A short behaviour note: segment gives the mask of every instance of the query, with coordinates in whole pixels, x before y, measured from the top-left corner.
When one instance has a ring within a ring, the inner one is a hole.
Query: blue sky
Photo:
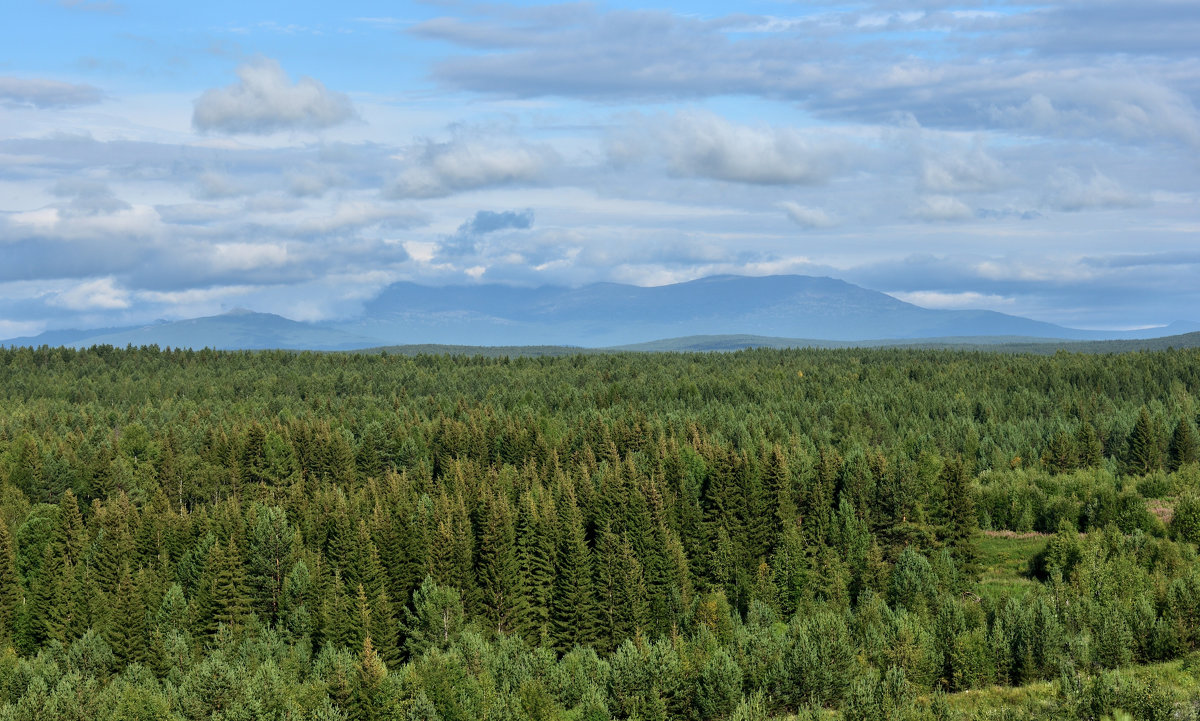
[[[241,306],[308,321],[351,317],[389,282],[561,284],[613,281],[655,285],[719,273],[832,275],[929,307],[986,308],[1079,327],[1126,328],[1200,319],[1200,54],[1200,4],[1182,0],[1046,2],[966,1],[558,3],[396,2],[127,2],[116,0],[11,0],[0,40],[0,338],[55,328],[119,325],[210,314]]]

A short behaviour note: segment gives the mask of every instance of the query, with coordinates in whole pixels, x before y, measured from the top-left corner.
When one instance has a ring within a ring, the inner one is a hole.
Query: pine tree
[[[1191,422],[1186,418],[1182,418],[1177,424],[1172,436],[1169,449],[1170,468],[1174,471],[1185,465],[1197,462],[1200,458],[1200,441],[1197,437],[1197,433]]]
[[[205,571],[204,587],[206,604],[204,609],[206,616],[199,619],[206,638],[210,640],[215,639],[220,626],[224,626],[232,633],[236,633],[240,628],[249,610],[249,604],[243,566],[234,540],[231,535],[227,543],[215,543],[212,548]]]
[[[496,494],[485,499],[481,533],[475,559],[475,571],[478,593],[478,606],[487,622],[489,627],[499,634],[509,633],[516,627],[518,617],[524,612],[523,603],[525,599],[516,546],[515,533],[507,500],[502,495]]]
[[[947,540],[953,551],[955,559],[963,572],[972,575],[977,571],[976,565],[978,554],[976,539],[978,524],[970,483],[970,476],[967,466],[959,456],[947,461],[942,472],[942,478],[945,488],[946,507],[948,527]]]
[[[248,539],[246,565],[248,587],[251,593],[252,607],[265,621],[273,624],[278,623],[284,579],[293,562],[294,533],[282,508],[258,506]]]
[[[1043,463],[1056,473],[1064,473],[1075,468],[1078,462],[1076,445],[1066,430],[1060,429],[1052,437],[1043,456]]]
[[[15,639],[17,613],[22,604],[24,595],[16,569],[12,538],[6,522],[0,518],[0,649]]]
[[[56,528],[53,542],[60,546],[67,559],[73,564],[79,564],[82,559],[83,551],[86,541],[86,533],[75,495],[68,489],[62,494],[59,504],[59,521]]]
[[[319,640],[322,646],[338,648],[352,648],[356,637],[360,638],[355,627],[358,611],[348,595],[340,571],[335,569],[333,581],[327,584],[321,603],[321,632]]]
[[[418,658],[431,648],[445,649],[458,638],[464,622],[464,615],[461,596],[456,588],[438,585],[431,577],[427,576],[418,590],[414,593],[411,608],[405,608],[404,629],[407,637],[405,644],[410,658]]]
[[[66,641],[66,632],[69,594],[64,592],[69,586],[69,580],[73,575],[73,570],[60,549],[56,549],[54,544],[47,543],[44,550],[42,564],[37,575],[31,582],[31,592],[27,610],[28,638],[31,650],[36,650],[51,640]]]
[[[133,663],[145,663],[147,659],[147,648],[149,633],[146,620],[146,612],[141,591],[135,583],[127,565],[123,570],[113,601],[112,613],[108,618],[104,636],[110,647],[118,664],[122,666]]]
[[[550,621],[549,610],[551,605],[554,571],[554,537],[540,516],[532,493],[527,491],[521,497],[518,507],[515,534],[519,575],[523,582],[525,598],[522,604],[526,610],[517,620],[519,631],[526,640],[535,645],[543,643],[549,634]]]
[[[559,531],[551,610],[552,620],[552,634],[555,647],[565,652],[577,645],[589,645],[595,637],[595,605],[592,582],[593,574],[591,559],[580,512],[569,486],[559,504]]]
[[[383,686],[388,673],[388,668],[375,650],[370,635],[364,637],[354,691],[348,711],[350,721],[376,721],[383,718]]]
[[[377,651],[389,667],[398,667],[402,660],[400,651],[397,620],[393,606],[385,591],[381,589],[373,602],[370,618],[370,637],[375,640]]]
[[[1146,407],[1142,407],[1130,437],[1126,465],[1130,473],[1143,474],[1162,468],[1163,462],[1163,448],[1164,434],[1161,429],[1161,424],[1151,415]]]
[[[1082,466],[1089,468],[1098,466],[1104,460],[1104,447],[1099,435],[1091,422],[1085,420],[1080,426],[1075,437],[1077,455]]]
[[[646,629],[648,613],[646,598],[647,593],[642,569],[626,536],[620,538],[607,526],[600,532],[595,553],[597,614],[598,622],[597,638],[601,649],[610,652],[626,639],[633,638]]]

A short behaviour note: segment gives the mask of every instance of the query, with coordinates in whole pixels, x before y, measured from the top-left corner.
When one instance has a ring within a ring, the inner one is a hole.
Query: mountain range
[[[435,344],[477,346],[521,346],[546,345],[597,348],[624,347],[647,350],[680,345],[663,339],[703,337],[687,346],[697,350],[766,345],[819,345],[823,341],[909,344],[915,339],[1001,339],[1007,342],[1047,340],[1092,340],[1150,338],[1199,331],[1200,323],[1180,321],[1164,327],[1137,331],[1100,331],[1075,329],[993,311],[928,309],[834,278],[789,275],[760,277],[718,276],[653,288],[602,282],[575,288],[549,286],[524,288],[492,284],[434,287],[405,282],[390,285],[364,306],[364,312],[356,318],[318,323],[297,322],[272,314],[238,310],[216,316],[117,328],[49,331],[37,336],[0,341],[2,345],[85,347],[98,344],[233,349],[349,350],[392,345]]]

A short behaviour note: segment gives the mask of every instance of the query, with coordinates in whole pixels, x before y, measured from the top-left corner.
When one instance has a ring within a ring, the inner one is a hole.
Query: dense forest
[[[549,719],[996,719],[1192,719],[1200,710],[1200,467],[1200,350],[1050,357],[935,350],[763,350],[705,354],[623,354],[528,358],[223,352],[100,348],[0,350],[0,719],[540,720]],[[1017,548],[1032,548],[1008,583],[993,582],[990,549]],[[1000,696],[995,687],[1042,689],[1027,702],[975,708],[971,694]],[[1179,684],[1136,673],[1139,668],[1169,668]]]

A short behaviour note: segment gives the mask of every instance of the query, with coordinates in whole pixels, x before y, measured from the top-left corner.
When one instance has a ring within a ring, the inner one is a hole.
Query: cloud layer
[[[667,283],[718,273],[833,275],[934,307],[990,308],[1072,325],[1146,326],[1196,314],[1200,193],[1200,66],[1195,51],[1200,5],[1169,0],[1055,0],[1035,6],[1012,1],[803,3],[748,0],[735,9],[666,0],[651,11],[584,3],[421,3],[394,17],[346,20],[346,8],[289,8],[265,23],[252,4],[222,12],[197,4],[169,23],[142,1],[110,2],[23,3],[7,11],[31,41],[11,44],[0,83],[0,296],[0,330],[143,322],[205,314],[238,305],[310,319],[349,316],[391,282],[573,284],[601,281]]]

